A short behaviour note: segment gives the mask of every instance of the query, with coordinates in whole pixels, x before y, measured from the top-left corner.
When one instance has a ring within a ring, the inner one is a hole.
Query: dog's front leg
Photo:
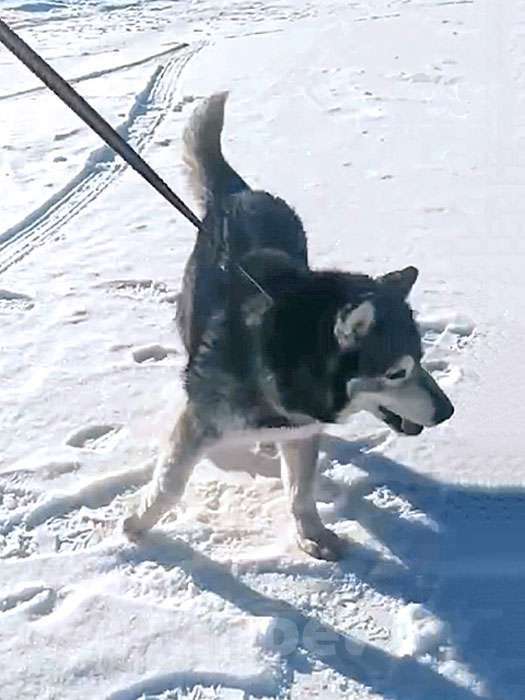
[[[311,556],[321,559],[336,560],[342,556],[342,542],[334,532],[325,527],[320,518],[314,496],[314,492],[319,442],[319,435],[303,439],[290,441],[280,445],[281,455],[281,475],[297,530],[297,540],[300,547]]]
[[[137,511],[125,519],[123,525],[124,532],[132,539],[136,538],[154,526],[162,516],[174,506],[184,491],[188,479],[194,466],[201,456],[204,445],[204,432],[203,427],[191,407],[187,405],[180,415],[170,436],[167,448],[159,457],[151,482],[142,490],[140,502]]]

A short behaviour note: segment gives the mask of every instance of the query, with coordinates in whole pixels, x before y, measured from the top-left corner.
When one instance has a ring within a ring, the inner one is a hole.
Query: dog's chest
[[[281,403],[276,380],[272,372],[263,370],[257,381],[252,385],[231,379],[217,392],[221,398],[215,405],[213,416],[209,415],[217,434],[229,442],[252,444],[258,441],[280,442],[307,437],[319,431],[319,423],[309,415],[287,411]]]

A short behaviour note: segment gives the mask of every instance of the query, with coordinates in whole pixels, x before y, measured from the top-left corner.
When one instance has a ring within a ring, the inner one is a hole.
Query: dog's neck
[[[338,389],[346,384],[340,380],[341,360],[344,359],[344,371],[351,376],[352,358],[347,358],[338,345],[334,333],[334,324],[338,308],[351,302],[349,292],[355,292],[355,300],[357,304],[364,293],[369,291],[372,282],[367,276],[341,273],[334,278],[334,273],[307,271],[279,276],[271,269],[265,276],[258,275],[258,279],[263,281],[268,294],[263,295],[253,288],[244,286],[241,307],[243,333],[247,333],[252,355],[259,362],[252,375],[259,394],[281,415],[307,415],[314,421],[333,422],[346,400],[345,392]]]
[[[315,331],[300,338],[294,331],[293,315],[290,310],[281,308],[280,299],[276,298],[270,307],[254,299],[249,318],[251,322],[250,331],[254,355],[259,358],[260,365],[255,374],[260,394],[275,412],[288,418],[292,424],[300,425],[312,421],[330,422],[334,412],[334,398],[331,391],[327,389],[326,372],[331,370],[322,354]],[[282,332],[288,326],[291,332]],[[257,323],[252,321],[257,316]],[[258,307],[258,313],[253,310]]]

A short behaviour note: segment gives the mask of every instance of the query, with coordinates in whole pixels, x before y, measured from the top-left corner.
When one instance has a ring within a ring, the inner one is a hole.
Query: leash
[[[193,212],[171,189],[143,159],[93,107],[63,78],[17,34],[0,18],[0,40],[4,45],[11,52],[97,134],[158,192],[189,221],[200,230],[204,228],[202,222]]]
[[[92,106],[58,73],[0,18],[0,41],[10,51],[107,144],[119,155],[161,195],[200,231],[205,232],[204,224],[186,204],[157,174],[148,164]],[[272,297],[262,287],[240,264],[236,263],[237,270],[263,295],[273,303]],[[223,239],[227,233],[227,219],[223,216]],[[223,245],[227,245],[227,241],[223,240]]]

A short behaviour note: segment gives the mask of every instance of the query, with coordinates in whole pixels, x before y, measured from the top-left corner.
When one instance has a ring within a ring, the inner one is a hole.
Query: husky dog
[[[449,419],[454,407],[430,375],[421,366],[422,349],[419,332],[406,299],[419,273],[413,266],[375,278],[349,272],[312,270],[309,265],[305,232],[298,216],[284,201],[263,191],[253,191],[222,157],[221,143],[226,93],[214,94],[196,109],[184,133],[185,158],[195,196],[204,210],[204,224],[187,265],[177,311],[177,324],[188,354],[185,376],[186,402],[174,425],[166,452],[160,456],[152,481],[144,488],[138,510],[124,520],[124,531],[133,539],[153,526],[179,499],[194,465],[219,447],[268,442],[279,444],[282,479],[286,489],[300,547],[315,558],[336,559],[341,555],[341,540],[320,520],[313,492],[320,434],[325,424],[345,422],[352,413],[366,409],[399,433],[413,435]]]

